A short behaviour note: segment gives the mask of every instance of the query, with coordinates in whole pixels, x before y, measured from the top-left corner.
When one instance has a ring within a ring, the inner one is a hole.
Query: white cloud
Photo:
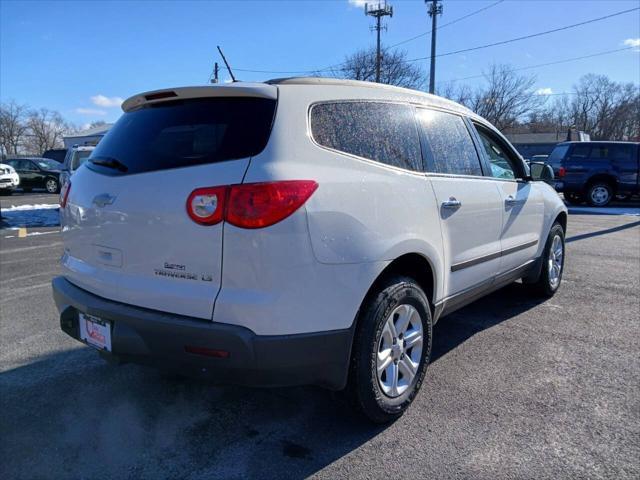
[[[360,8],[364,7],[365,3],[369,2],[370,3],[375,3],[375,0],[348,0],[349,4],[352,6],[358,7]]]
[[[91,101],[97,106],[109,108],[114,107],[120,107],[124,100],[120,97],[109,97],[99,94],[91,97]]]
[[[75,111],[76,113],[84,115],[98,115],[103,116],[107,114],[107,112],[103,110],[98,109],[84,108],[76,108]]]
[[[629,38],[625,40],[624,39],[623,45],[631,47],[633,47],[638,51],[640,51],[640,38]]]
[[[552,88],[548,87],[544,88],[541,88],[536,91],[536,94],[539,95],[549,95],[553,94]]]

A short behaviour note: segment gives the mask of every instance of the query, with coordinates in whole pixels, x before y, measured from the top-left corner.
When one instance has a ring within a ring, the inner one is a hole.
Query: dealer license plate
[[[91,315],[80,313],[79,316],[79,323],[80,339],[91,346],[101,350],[111,351],[111,326],[110,322]]]

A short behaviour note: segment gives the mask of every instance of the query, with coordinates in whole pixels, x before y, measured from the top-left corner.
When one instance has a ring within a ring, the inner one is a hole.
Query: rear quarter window
[[[276,106],[276,100],[248,97],[192,99],[159,103],[126,113],[114,125],[92,153],[89,167],[104,173],[115,174],[129,174],[192,166],[250,157],[259,154],[268,142]],[[97,165],[91,161],[116,161],[125,167],[119,170]]]
[[[310,124],[313,138],[319,145],[396,167],[414,171],[422,171],[422,162],[419,138],[412,107],[408,105],[376,102],[338,102],[317,104],[312,107],[310,115]]]

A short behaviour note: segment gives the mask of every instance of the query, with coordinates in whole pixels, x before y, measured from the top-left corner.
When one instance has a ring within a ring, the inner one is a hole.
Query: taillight
[[[63,209],[66,207],[67,202],[68,198],[71,188],[71,182],[67,181],[63,186],[60,193],[59,200],[60,208]]]
[[[187,202],[187,210],[190,216],[195,222],[205,225],[214,225],[224,220],[237,227],[251,229],[255,229],[270,226],[283,220],[300,208],[318,187],[317,182],[308,180],[293,180],[289,181],[255,183],[195,189],[190,195]]]
[[[224,216],[224,206],[228,187],[223,186],[219,187],[200,188],[193,191],[189,196],[187,202],[187,212],[191,219],[197,223],[204,225],[214,225],[222,221]]]
[[[558,176],[561,178],[565,176],[566,172],[566,169],[564,167],[560,167],[558,172]]]
[[[317,188],[318,184],[314,181],[301,180],[232,185],[230,189],[227,206],[225,220],[237,227],[253,229],[266,227],[279,222],[288,217],[304,204]]]

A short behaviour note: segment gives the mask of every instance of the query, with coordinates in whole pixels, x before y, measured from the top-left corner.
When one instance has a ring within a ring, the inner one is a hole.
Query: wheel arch
[[[596,173],[590,177],[585,183],[586,191],[594,184],[600,182],[606,183],[611,186],[615,193],[617,189],[617,178],[613,175],[609,173]]]
[[[366,293],[361,303],[358,313],[361,311],[362,307],[369,298],[383,281],[392,276],[397,275],[407,276],[414,279],[426,294],[433,313],[433,309],[436,301],[437,278],[433,264],[427,257],[419,253],[412,252],[404,254],[396,258],[387,265],[379,274],[373,282]]]
[[[556,216],[554,220],[551,225],[552,225],[559,222],[563,229],[566,235],[567,228],[568,216],[567,212],[563,211],[560,211]]]

